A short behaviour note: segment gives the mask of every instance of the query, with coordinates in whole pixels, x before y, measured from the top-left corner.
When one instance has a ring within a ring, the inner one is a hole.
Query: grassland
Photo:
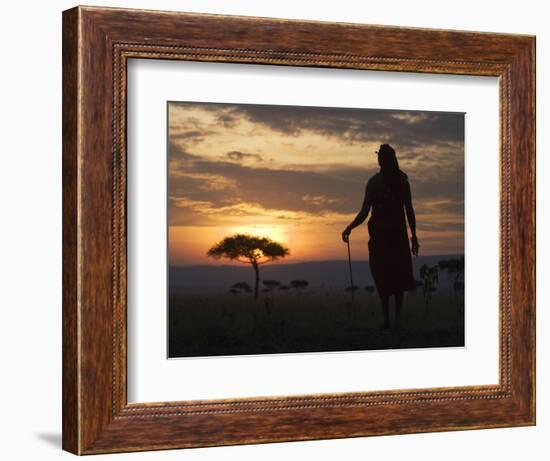
[[[400,327],[395,326],[393,304],[391,308],[392,327],[388,331],[382,328],[383,320],[380,302],[376,294],[361,290],[355,293],[353,301],[350,293],[334,289],[308,288],[301,291],[291,290],[282,291],[276,289],[269,293],[261,293],[258,300],[248,293],[232,294],[223,291],[195,292],[188,290],[171,295],[169,299],[169,357],[182,357],[335,351],[464,346],[464,292],[456,293],[448,286],[433,293],[431,301],[427,302],[421,290],[406,293]]]

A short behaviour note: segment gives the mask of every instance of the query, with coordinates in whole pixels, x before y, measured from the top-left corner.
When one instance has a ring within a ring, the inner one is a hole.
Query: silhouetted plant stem
[[[252,265],[254,269],[255,273],[255,284],[254,293],[255,299],[258,299],[259,293],[259,283],[260,279],[259,274],[259,267],[257,263],[253,262]]]

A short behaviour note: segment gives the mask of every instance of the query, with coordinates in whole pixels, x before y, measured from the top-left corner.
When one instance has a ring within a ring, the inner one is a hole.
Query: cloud
[[[357,171],[357,169],[338,166],[333,169],[314,171],[291,169],[275,169],[264,167],[254,167],[231,161],[205,159],[187,152],[178,145],[170,145],[169,184],[170,196],[200,201],[206,200],[213,209],[245,201],[256,204],[266,209],[297,211],[312,213],[337,212],[352,213],[360,204],[365,182],[374,170]]]
[[[196,144],[200,143],[204,141],[206,137],[211,136],[217,132],[210,130],[200,130],[185,130],[184,131],[178,130],[174,130],[170,134],[170,142],[178,142],[187,145]]]
[[[246,153],[239,151],[232,151],[226,153],[226,157],[227,157],[231,160],[240,162],[246,159],[253,159],[257,161],[257,162],[261,162],[265,160],[263,158],[262,156],[258,154]]]
[[[438,142],[463,141],[464,135],[464,113],[416,111],[374,110],[369,109],[263,105],[231,105],[205,104],[207,110],[219,112],[218,118],[230,119],[234,125],[240,118],[267,127],[274,131],[296,137],[307,131],[337,137],[347,142],[375,141],[379,143],[391,143],[405,147]]]
[[[416,113],[412,112],[397,112],[399,113],[394,113],[390,116],[395,119],[400,121],[404,121],[408,124],[417,124],[425,121],[429,119],[429,117],[426,112],[420,112]]]
[[[248,220],[255,222],[263,217],[271,222],[279,221],[293,225],[308,223],[339,226],[350,221],[361,206],[367,180],[378,171],[373,150],[377,144],[387,142],[395,146],[401,168],[409,175],[419,230],[432,239],[459,241],[464,230],[464,114],[434,112],[321,108],[304,107],[182,103],[186,108],[171,121],[169,137],[169,224],[176,226],[223,226]],[[373,152],[373,157],[364,162],[365,149]]]
[[[240,122],[239,117],[233,116],[230,112],[226,111],[225,112],[221,112],[217,117],[217,121],[222,124],[224,128],[231,128],[235,126]]]
[[[332,204],[337,203],[337,199],[328,197],[325,195],[313,195],[307,194],[302,197],[303,202],[304,201],[310,203],[316,206],[327,206]]]
[[[318,168],[298,169],[280,169],[252,166],[225,160],[208,160],[183,150],[179,145],[170,145],[170,225],[183,225],[202,221],[205,225],[214,213],[243,216],[247,210],[255,209],[254,214],[267,214],[274,212],[279,219],[296,218],[293,212],[312,217],[330,214],[349,217],[358,212],[362,202],[366,182],[377,170],[349,168],[344,165],[323,166]],[[426,228],[425,223],[431,223],[428,229],[460,228],[463,217],[463,179],[453,170],[443,171],[413,172],[409,175],[416,209],[419,216],[419,228]]]
[[[296,137],[308,132],[339,138],[340,142],[365,142],[388,143],[403,148],[409,148],[420,145],[450,142],[464,142],[464,113],[424,111],[390,110],[345,108],[269,105],[202,103],[171,103],[178,105],[191,105],[214,115],[217,121],[226,128],[232,128],[245,121],[264,127],[284,135]]]

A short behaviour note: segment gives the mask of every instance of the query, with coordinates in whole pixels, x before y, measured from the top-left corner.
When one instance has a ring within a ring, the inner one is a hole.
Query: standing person
[[[368,222],[369,240],[369,263],[372,276],[382,303],[385,329],[390,328],[389,304],[390,295],[395,297],[396,313],[396,325],[400,325],[404,291],[415,288],[415,280],[413,275],[411,254],[418,255],[419,245],[416,233],[416,222],[408,177],[399,167],[395,151],[389,144],[382,144],[377,154],[380,171],[369,179],[367,183],[363,203],[361,209],[355,218],[342,234],[343,241],[348,242],[351,231],[365,221],[372,209],[371,217]],[[405,213],[411,232],[411,248],[409,244]]]

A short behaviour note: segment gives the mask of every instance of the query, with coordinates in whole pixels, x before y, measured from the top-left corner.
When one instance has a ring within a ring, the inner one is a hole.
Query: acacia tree
[[[279,281],[275,280],[264,280],[263,282],[264,286],[268,289],[271,294],[273,294],[273,291],[277,288],[281,286],[281,284]]]
[[[250,264],[253,268],[255,273],[255,282],[254,295],[257,300],[258,297],[260,276],[259,273],[259,266],[283,258],[289,254],[289,249],[283,245],[266,237],[260,237],[247,234],[236,234],[222,240],[209,249],[207,255],[216,259],[225,258],[246,264]]]
[[[457,283],[460,277],[464,275],[464,255],[459,258],[455,258],[446,260],[439,261],[438,266],[442,269],[447,271],[449,279],[454,276],[454,283]]]
[[[236,290],[240,292],[250,293],[252,292],[252,288],[250,286],[247,282],[238,282],[234,284],[233,284],[231,288]]]
[[[290,286],[294,288],[295,288],[297,293],[301,290],[305,289],[308,285],[309,287],[309,283],[307,280],[303,280],[299,279],[301,280],[293,280],[290,282]]]

